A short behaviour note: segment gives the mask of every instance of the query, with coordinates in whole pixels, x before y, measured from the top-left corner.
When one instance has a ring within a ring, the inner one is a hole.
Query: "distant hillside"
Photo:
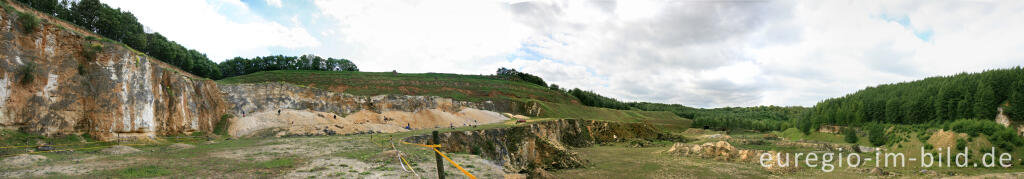
[[[1019,66],[1011,69],[990,70],[979,73],[963,73],[951,76],[932,77],[916,81],[880,85],[876,87],[870,87],[842,97],[828,99],[818,103],[814,108],[812,114],[812,122],[819,124],[860,124],[868,122],[899,123],[906,124],[929,123],[937,123],[966,118],[992,119],[996,117],[998,107],[1003,106],[1012,119],[1024,119],[1024,110],[1021,104],[1024,100],[1024,71]]]
[[[368,96],[390,94],[399,94],[444,97],[462,101],[478,102],[490,100],[497,103],[512,102],[519,105],[527,111],[527,115],[545,118],[579,118],[597,120],[640,122],[648,122],[675,130],[683,130],[689,127],[692,121],[665,111],[620,110],[586,106],[579,103],[577,99],[564,91],[552,89],[524,81],[504,79],[494,76],[429,73],[408,74],[387,72],[325,71],[297,70],[279,70],[277,71],[265,71],[222,79],[217,81],[220,85],[235,84],[277,82],[284,82],[307,87],[312,87],[351,94]]]
[[[489,76],[430,73],[411,74],[386,72],[360,72],[338,71],[280,70],[278,71],[267,71],[227,78],[217,81],[226,84],[273,82],[278,81],[358,95],[400,94],[448,97],[458,100],[478,102],[488,100],[517,99],[533,99],[555,103],[578,103],[575,98],[561,92],[527,82],[504,80]]]

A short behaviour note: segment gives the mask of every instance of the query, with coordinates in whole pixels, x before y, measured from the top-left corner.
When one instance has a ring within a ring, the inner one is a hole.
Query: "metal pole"
[[[435,152],[436,163],[437,165],[438,178],[440,179],[444,179],[445,177],[443,163],[442,157],[439,153]],[[439,134],[436,130],[432,132],[433,136],[433,143],[434,145],[438,145],[440,140],[439,139]]]

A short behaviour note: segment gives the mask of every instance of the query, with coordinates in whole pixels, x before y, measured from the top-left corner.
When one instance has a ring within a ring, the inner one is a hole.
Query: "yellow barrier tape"
[[[403,141],[402,142],[403,144],[416,145],[424,147],[433,148],[439,148],[442,146],[438,144],[431,145],[421,144],[414,143],[410,143]]]
[[[449,158],[441,152],[436,148],[433,148],[433,150],[439,154],[447,160],[454,166],[470,178],[473,179],[477,179],[476,177],[468,172],[460,166],[455,162]]]
[[[467,176],[472,179],[476,179],[476,177],[464,169],[455,162],[449,158],[440,151],[437,149],[441,147],[439,144],[429,145],[413,143],[409,143],[404,141],[401,142],[404,144],[417,145],[419,146],[431,148],[452,164],[455,167],[465,174]]]

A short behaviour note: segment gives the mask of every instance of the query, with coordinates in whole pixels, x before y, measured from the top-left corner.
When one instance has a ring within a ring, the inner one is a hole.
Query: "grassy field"
[[[481,75],[468,75],[433,73],[414,73],[368,72],[301,71],[288,71],[267,71],[222,79],[216,82],[223,84],[256,83],[280,81],[298,85],[318,88],[358,95],[402,94],[411,95],[438,96],[452,98],[458,100],[478,102],[488,100],[519,99],[534,99],[556,103],[578,103],[574,97],[565,94],[548,88],[525,82],[503,80]]]
[[[705,159],[681,157],[663,153],[668,147],[633,148],[620,145],[612,145],[610,146],[598,146],[587,148],[576,149],[582,156],[590,161],[591,165],[586,168],[578,169],[559,170],[552,173],[559,178],[762,178],[766,177],[767,173],[754,164],[724,162]]]

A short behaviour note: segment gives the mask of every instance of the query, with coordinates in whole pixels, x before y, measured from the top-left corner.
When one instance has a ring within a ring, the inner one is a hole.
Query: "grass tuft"
[[[161,167],[149,165],[148,166],[136,167],[127,168],[119,170],[117,170],[117,175],[121,177],[128,178],[148,178],[155,177],[164,176],[172,174],[172,171]]]
[[[27,33],[31,33],[35,31],[40,25],[41,22],[39,18],[32,14],[24,12],[19,12],[17,13],[18,15],[17,20],[21,26],[22,30]]]

